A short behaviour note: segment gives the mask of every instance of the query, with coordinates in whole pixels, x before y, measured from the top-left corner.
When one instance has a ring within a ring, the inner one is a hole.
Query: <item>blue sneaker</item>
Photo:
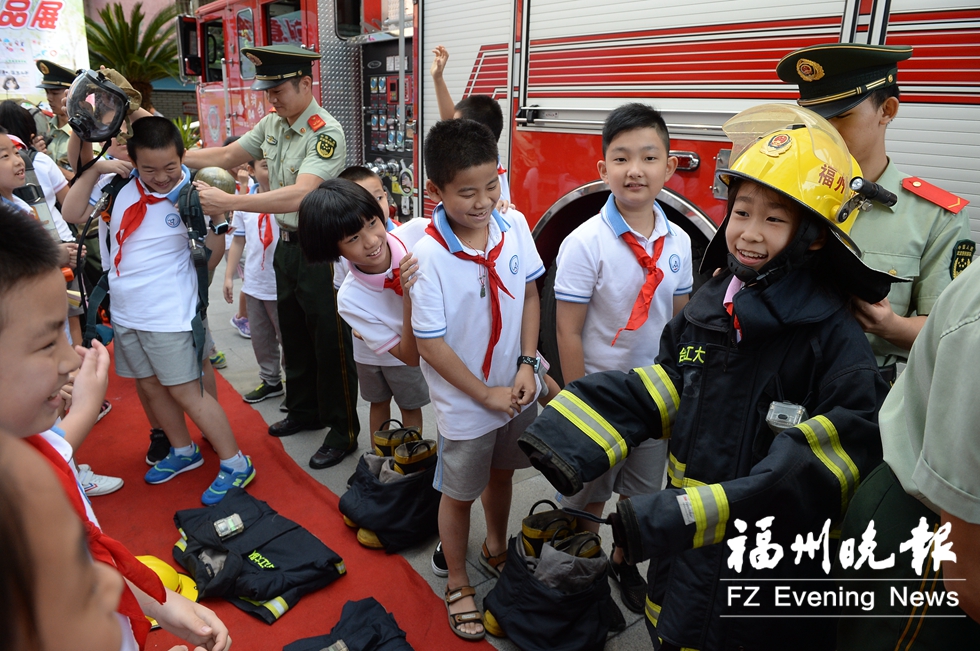
[[[166,457],[154,465],[145,475],[145,481],[153,485],[165,483],[181,473],[200,467],[204,462],[199,448],[195,443],[193,453],[189,456],[178,456],[172,446]]]
[[[249,484],[255,477],[256,473],[251,461],[250,456],[246,456],[247,465],[245,470],[240,472],[236,472],[224,464],[221,464],[219,474],[202,496],[202,503],[206,505],[212,505],[221,501],[224,497],[229,489],[234,487],[243,488]]]

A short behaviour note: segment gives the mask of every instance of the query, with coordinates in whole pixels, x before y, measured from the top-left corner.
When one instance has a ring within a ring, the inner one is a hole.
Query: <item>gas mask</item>
[[[100,71],[84,70],[73,82],[67,94],[66,110],[69,117],[68,123],[81,140],[88,142],[105,142],[118,135],[126,118],[130,100],[120,87],[113,83]]]

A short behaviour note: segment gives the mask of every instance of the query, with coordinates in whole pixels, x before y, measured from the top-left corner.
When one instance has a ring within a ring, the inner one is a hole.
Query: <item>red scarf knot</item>
[[[647,320],[652,300],[657,288],[664,278],[664,271],[656,266],[664,247],[665,235],[658,238],[654,244],[653,256],[648,255],[644,247],[640,245],[635,236],[632,232],[627,231],[622,234],[622,238],[632,251],[641,267],[646,271],[646,277],[634,304],[626,326],[618,330],[610,345],[614,346],[619,336],[624,330],[633,331],[641,327]]]
[[[128,207],[124,212],[121,223],[116,235],[116,240],[118,244],[117,252],[114,260],[117,276],[120,275],[119,266],[121,258],[123,244],[143,222],[148,206],[168,199],[166,196],[162,197],[148,196],[144,190],[141,182],[137,178],[136,185],[140,196],[139,200]]]

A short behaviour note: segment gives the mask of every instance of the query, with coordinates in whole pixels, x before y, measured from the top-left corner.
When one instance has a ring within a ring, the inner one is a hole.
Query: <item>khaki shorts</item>
[[[411,410],[418,409],[430,403],[429,390],[420,368],[406,365],[390,366],[369,365],[356,362],[357,375],[362,398],[371,403],[387,403],[393,396],[400,409]]]
[[[113,326],[114,336],[114,353],[117,376],[140,379],[156,376],[160,383],[165,386],[175,386],[198,380],[201,376],[201,369],[197,361],[192,332],[163,333],[134,330],[117,324]]]
[[[438,490],[451,498],[461,501],[471,501],[480,496],[489,482],[491,469],[517,469],[530,467],[530,460],[518,447],[517,440],[537,416],[537,403],[532,403],[506,425],[474,439],[457,441],[438,436],[438,459],[433,485]]]
[[[572,496],[562,496],[558,498],[563,508],[583,509],[589,503],[605,503],[611,498],[614,492],[624,498],[653,493],[663,489],[666,478],[668,443],[667,439],[655,440],[651,439],[643,442],[631,451],[626,459],[612,468],[595,480],[586,483],[581,491]]]

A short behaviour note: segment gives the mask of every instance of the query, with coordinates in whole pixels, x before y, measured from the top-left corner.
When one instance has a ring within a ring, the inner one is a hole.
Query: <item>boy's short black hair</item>
[[[366,167],[357,165],[346,167],[337,177],[343,179],[356,183],[371,178],[375,178],[381,181],[381,177],[373,171]]]
[[[29,111],[11,99],[0,102],[0,126],[4,127],[6,132],[17,137],[29,148],[33,147],[33,140],[37,134],[37,125]]]
[[[150,116],[139,119],[132,123],[131,129],[132,133],[126,144],[128,156],[135,164],[137,160],[137,149],[158,150],[168,149],[171,145],[175,148],[178,158],[182,159],[184,154],[184,146],[180,130],[171,122],[165,118],[156,116]]]
[[[40,222],[21,211],[4,203],[0,205],[0,221],[3,225],[3,237],[0,237],[0,305],[4,304],[4,297],[19,285],[60,268],[60,251]],[[0,308],[0,330],[4,325],[6,314]]]
[[[458,173],[466,169],[488,163],[497,163],[498,157],[497,143],[488,127],[476,121],[467,119],[451,119],[437,122],[429,131],[424,141],[424,159],[427,177],[438,187],[442,189],[452,182]]]
[[[602,152],[604,157],[611,142],[621,133],[646,128],[652,128],[661,136],[668,152],[670,148],[670,136],[666,123],[658,110],[650,106],[640,103],[629,103],[618,107],[609,113],[604,123],[602,134]]]
[[[488,127],[494,135],[495,142],[499,141],[503,127],[503,115],[499,103],[488,95],[471,95],[459,101],[455,106],[455,111],[459,112],[461,118],[474,120]]]
[[[368,191],[350,180],[337,178],[325,181],[315,190],[306,195],[300,205],[298,217],[298,232],[301,250],[309,263],[336,262],[341,256],[338,244],[346,238],[358,233],[371,218],[386,219],[379,203]]]
[[[898,84],[893,84],[883,88],[876,89],[869,94],[868,98],[875,109],[880,108],[889,98],[894,97],[900,101],[900,92]]]
[[[241,136],[233,136],[235,135],[226,137],[222,144],[222,146],[227,146],[239,140]]]

